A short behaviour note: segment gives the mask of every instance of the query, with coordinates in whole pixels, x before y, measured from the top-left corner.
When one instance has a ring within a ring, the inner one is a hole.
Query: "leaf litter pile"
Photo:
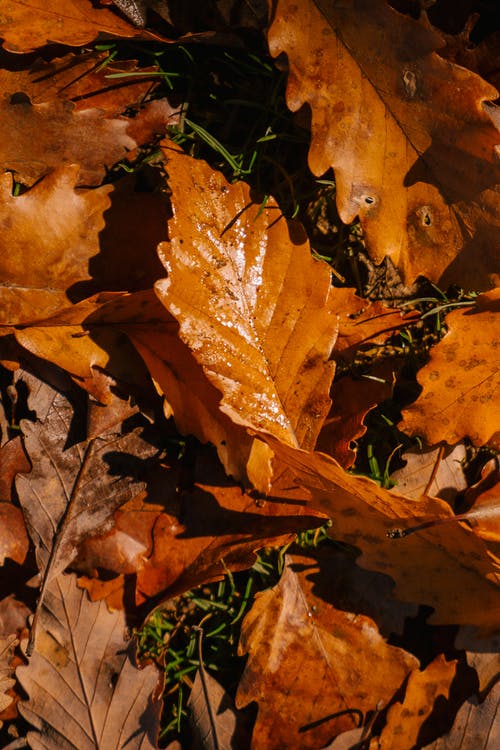
[[[415,748],[492,749],[499,746],[500,545],[498,443],[500,195],[499,32],[490,3],[447,3],[309,0],[233,3],[118,2],[7,0],[1,4],[0,151],[0,547],[3,569],[0,605],[0,723],[4,748],[202,748],[411,750]],[[218,653],[210,638],[226,627],[234,644]],[[182,631],[191,640],[183,661],[169,645]],[[239,665],[223,680],[225,660]],[[212,614],[227,607],[225,626]],[[164,699],[175,721],[161,714]],[[194,616],[208,601],[210,614]]]

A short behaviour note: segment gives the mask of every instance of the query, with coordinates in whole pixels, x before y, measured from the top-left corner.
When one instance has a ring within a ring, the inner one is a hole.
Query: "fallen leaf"
[[[249,747],[249,737],[245,736],[245,728],[234,705],[234,701],[215,678],[210,675],[202,666],[197,671],[188,704],[190,726],[196,747],[205,750],[219,750],[220,748]]]
[[[473,696],[466,701],[458,712],[453,726],[449,733],[429,744],[423,750],[479,750],[495,750],[500,742],[499,704],[500,698],[500,681],[489,693],[484,701],[480,703],[477,696]]]
[[[457,666],[457,661],[448,662],[440,655],[422,671],[416,670],[410,674],[406,688],[404,700],[393,704],[388,710],[386,723],[380,736],[378,747],[382,750],[406,750],[417,745],[420,731],[424,722],[428,720],[436,706],[436,701],[440,698],[448,699],[451,685],[455,677]]]
[[[307,573],[312,561],[305,556],[288,558],[287,564],[278,586],[258,594],[253,605],[243,622],[239,650],[241,654],[248,654],[245,670],[238,686],[236,704],[239,708],[253,701],[258,702],[258,712],[252,739],[252,748],[269,750],[288,747],[319,748],[342,732],[355,728],[362,722],[365,712],[376,710],[377,704],[389,702],[410,671],[419,665],[414,656],[385,642],[373,621],[368,617],[339,609],[316,593]]]
[[[160,682],[159,670],[152,664],[138,670],[135,660],[133,642],[127,640],[125,615],[121,612],[109,612],[105,603],[91,603],[85,591],[78,589],[74,575],[60,575],[47,586],[45,601],[39,613],[37,645],[27,665],[18,667],[16,676],[29,697],[19,704],[20,714],[36,728],[28,732],[27,739],[31,747],[52,750],[72,747],[81,750],[93,750],[98,748],[152,750],[157,747],[161,703],[156,695]]]
[[[18,643],[18,641],[15,635],[10,635],[4,636],[0,635],[0,712],[2,712],[12,703],[13,697],[7,693],[15,685],[15,680],[13,677],[13,669],[10,664],[12,660],[14,649]],[[0,727],[2,723],[0,720]]]
[[[4,40],[4,46],[9,52],[20,53],[30,52],[48,43],[57,43],[78,47],[93,41],[99,33],[120,37],[133,37],[145,34],[108,9],[93,7],[88,0],[59,0],[56,8],[49,6],[42,0],[30,0],[29,5],[15,0],[5,0],[2,6],[2,16],[0,20],[0,35]]]
[[[479,682],[479,692],[484,695],[487,690],[497,681],[500,675],[500,636],[496,630],[488,637],[481,637],[474,628],[466,627],[462,626],[458,631],[455,641],[455,648],[466,650],[466,655],[467,663],[476,671]]]
[[[297,482],[311,493],[311,506],[329,515],[333,522],[329,532],[332,538],[346,542],[362,550],[358,565],[389,575],[396,583],[394,592],[399,600],[429,604],[435,609],[430,621],[436,624],[468,624],[494,629],[500,622],[500,607],[498,567],[487,543],[475,534],[474,530],[459,523],[445,523],[427,528],[402,539],[387,538],[395,527],[407,525],[415,518],[415,524],[424,519],[446,519],[454,516],[448,504],[437,498],[424,497],[416,501],[380,487],[368,478],[349,475],[331,458],[322,453],[308,453],[278,442],[275,438],[261,433],[282,463],[289,466]]]
[[[404,467],[391,473],[391,480],[395,482],[395,488],[397,492],[411,498],[418,499],[423,493],[443,499],[453,505],[457,495],[466,489],[467,484],[463,469],[466,458],[466,448],[462,442],[455,446],[446,448],[442,447],[424,450],[413,449],[403,453],[401,457],[406,463]]]
[[[17,383],[21,380],[29,387],[28,405],[37,415],[36,421],[21,420],[21,428],[27,453],[31,459],[33,467],[29,475],[17,475],[16,486],[28,529],[35,546],[37,561],[43,580],[38,609],[42,606],[47,586],[75,559],[78,545],[84,537],[112,525],[114,510],[145,488],[145,473],[151,458],[157,454],[157,447],[142,436],[145,429],[144,421],[129,419],[126,428],[119,424],[90,439],[74,440],[71,430],[75,410],[70,401],[72,396],[54,388],[24,371],[17,374]],[[129,409],[129,416],[133,417],[135,409]]]
[[[110,187],[106,186],[93,190],[75,190],[75,184],[79,169],[75,164],[59,169],[46,177],[24,194],[12,196],[12,175],[6,173],[0,177],[0,276],[2,280],[0,291],[0,323],[4,326],[15,326],[47,317],[56,310],[69,305],[68,293],[73,284],[89,278],[88,262],[98,251],[98,234],[104,225],[102,213],[108,207]]]
[[[467,436],[476,445],[489,444],[493,447],[500,447],[500,436],[495,412],[496,396],[499,387],[500,353],[499,334],[500,288],[479,296],[474,307],[470,309],[453,311],[446,318],[448,331],[443,339],[431,349],[431,360],[418,373],[418,381],[424,390],[414,403],[403,411],[403,420],[399,427],[404,432],[423,435],[430,446],[442,441],[453,445]]]
[[[332,292],[329,266],[313,259],[302,228],[284,220],[273,201],[268,201],[264,209],[251,201],[249,188],[243,183],[231,185],[204,162],[192,159],[173,149],[165,149],[172,197],[173,217],[169,224],[170,243],[160,243],[159,254],[169,276],[157,282],[155,289],[161,301],[179,322],[179,336],[189,347],[210,382],[222,395],[219,408],[237,424],[268,430],[290,444],[312,447],[330,405],[329,391],[334,365],[328,361],[336,336],[337,322],[332,306]]]
[[[334,167],[339,217],[348,224],[359,216],[370,252],[376,263],[388,255],[410,282],[422,274],[446,288],[451,282],[472,289],[488,289],[500,271],[496,252],[499,236],[498,216],[500,172],[496,152],[500,136],[490,117],[488,103],[499,97],[496,89],[471,72],[441,58],[436,52],[443,40],[427,23],[399,14],[383,0],[359,0],[349,3],[327,3],[323,0],[279,0],[273,6],[273,15],[268,37],[271,55],[288,54],[289,68],[287,103],[294,112],[307,102],[312,109],[312,141],[308,159],[313,174],[320,175]]]
[[[7,557],[20,564],[24,563],[28,550],[29,542],[22,512],[18,507],[12,504],[12,492],[15,476],[20,472],[29,471],[31,467],[23,448],[21,438],[14,438],[0,447],[0,566],[4,564]]]

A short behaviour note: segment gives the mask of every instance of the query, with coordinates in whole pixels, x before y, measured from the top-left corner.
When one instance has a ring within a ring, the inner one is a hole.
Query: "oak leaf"
[[[417,400],[403,412],[403,421],[399,427],[408,434],[421,434],[431,446],[442,441],[454,444],[467,437],[476,445],[489,444],[494,447],[500,447],[500,435],[495,407],[497,402],[500,377],[500,287],[479,296],[473,308],[453,311],[446,318],[448,331],[443,339],[432,348],[430,361],[419,371],[417,378],[423,390]]]
[[[106,186],[93,190],[74,190],[79,168],[75,164],[59,169],[46,177],[24,194],[12,196],[12,176],[6,173],[0,177],[0,275],[2,282],[0,289],[0,323],[4,326],[14,326],[49,316],[52,312],[68,305],[68,290],[76,283],[89,278],[88,260],[98,252],[98,235],[104,224],[102,213],[109,204],[110,187]]]
[[[78,589],[75,575],[60,575],[48,585],[38,621],[39,636],[33,653],[27,665],[18,667],[16,675],[29,697],[19,705],[20,714],[36,728],[26,735],[31,748],[51,750],[93,750],[99,748],[114,750],[155,750],[157,743],[161,703],[155,695],[160,682],[159,671],[153,664],[138,670],[134,657],[133,642],[127,640],[124,612],[109,612],[105,603],[90,603],[84,590]]]
[[[13,657],[14,648],[19,643],[15,635],[9,635],[5,636],[0,634],[0,714],[12,703],[13,697],[7,693],[15,685],[15,680],[13,677],[13,669],[10,664]],[[0,719],[0,726],[3,724]]]
[[[29,542],[22,512],[18,507],[12,504],[12,493],[15,477],[18,473],[30,470],[30,465],[23,450],[21,438],[19,437],[11,440],[0,447],[0,566],[4,564],[7,557],[20,564],[24,562],[28,549]]]
[[[248,654],[245,670],[238,687],[236,706],[240,707],[256,700],[259,707],[252,739],[252,748],[269,750],[288,747],[319,748],[342,732],[357,727],[360,714],[374,710],[379,702],[387,703],[402,684],[407,674],[419,664],[414,656],[385,642],[372,619],[356,613],[344,602],[341,609],[317,595],[309,573],[315,571],[314,558],[289,557],[279,585],[257,595],[252,608],[243,621],[239,650],[241,654]]]
[[[425,493],[430,496],[442,498],[452,505],[458,494],[466,490],[467,484],[463,469],[466,458],[466,446],[460,443],[446,450],[443,445],[436,448],[420,450],[412,449],[403,453],[400,457],[407,463],[404,467],[391,473],[391,481],[395,482],[396,491],[400,494],[416,499]]]
[[[383,0],[359,0],[349,3],[328,3],[323,0],[278,0],[273,6],[273,20],[267,35],[272,56],[287,53],[290,68],[287,92],[287,104],[294,112],[307,102],[312,109],[312,140],[308,161],[314,174],[321,175],[334,166],[339,217],[347,224],[359,215],[369,250],[377,263],[387,254],[411,282],[422,274],[446,287],[452,282],[474,289],[488,288],[499,273],[497,254],[500,227],[498,219],[500,171],[496,151],[500,136],[492,121],[488,104],[499,96],[496,89],[471,72],[440,58],[436,51],[442,44],[440,36],[427,24],[397,13]]]
[[[438,498],[423,497],[418,500],[404,497],[378,486],[368,478],[349,475],[335,461],[325,454],[305,452],[279,442],[274,437],[261,434],[279,459],[291,469],[298,484],[308,489],[312,496],[311,505],[332,518],[331,536],[359,548],[362,552],[357,564],[389,575],[396,583],[395,594],[399,600],[424,603],[434,607],[432,622],[476,625],[485,628],[499,627],[500,619],[499,575],[494,553],[487,542],[474,533],[474,529],[457,522],[427,527],[403,539],[392,538],[394,529],[422,519],[446,519],[454,517],[449,505]]]
[[[85,45],[94,40],[99,33],[120,37],[132,37],[148,33],[138,30],[110,10],[93,7],[89,0],[58,0],[56,7],[41,0],[32,0],[28,3],[18,2],[18,0],[5,0],[2,5],[2,15],[0,19],[0,35],[4,40],[4,46],[9,52],[22,53],[30,52],[48,43],[58,43],[76,47]]]

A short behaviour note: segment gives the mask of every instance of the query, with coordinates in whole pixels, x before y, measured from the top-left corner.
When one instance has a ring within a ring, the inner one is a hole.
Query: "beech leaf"
[[[169,276],[157,282],[155,288],[161,301],[178,321],[180,338],[187,344],[209,380],[222,395],[220,410],[238,424],[268,431],[290,444],[312,447],[330,405],[329,390],[334,364],[328,361],[336,338],[337,322],[332,306],[333,297],[328,266],[312,258],[303,230],[297,225],[286,222],[273,201],[268,201],[265,208],[251,202],[250,189],[243,183],[231,185],[204,162],[192,159],[174,150],[166,150],[174,216],[169,223],[170,243],[160,243],[159,254]]]
[[[125,615],[120,611],[109,612],[105,603],[93,603],[88,600],[86,592],[78,588],[75,575],[60,575],[48,585],[39,616],[39,634],[34,651],[27,665],[18,667],[16,674],[29,699],[19,704],[20,712],[36,729],[27,733],[27,739],[33,750],[79,750],[152,750],[156,749],[161,703],[154,695],[160,683],[159,671],[153,664],[138,670],[135,662],[133,642],[127,641]]]
[[[294,111],[309,102],[312,112],[312,140],[309,156],[310,169],[318,176],[334,167],[338,211],[343,222],[350,223],[358,214],[370,252],[377,263],[387,254],[410,281],[423,274],[445,288],[452,282],[473,289],[487,289],[498,276],[498,218],[500,171],[496,151],[500,136],[488,113],[495,108],[487,104],[498,97],[498,91],[478,76],[439,57],[436,51],[444,42],[429,25],[398,13],[384,0],[355,0],[346,4],[321,0],[278,0],[273,5],[273,20],[267,35],[272,56],[286,52],[290,67],[287,92],[287,104]]]

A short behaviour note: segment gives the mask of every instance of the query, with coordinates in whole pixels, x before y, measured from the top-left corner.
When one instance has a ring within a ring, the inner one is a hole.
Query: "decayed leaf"
[[[72,442],[70,430],[74,413],[73,408],[63,386],[58,391],[27,373],[20,373],[17,377],[26,383],[30,391],[28,405],[37,415],[37,421],[21,420],[21,426],[26,450],[31,459],[33,468],[29,475],[18,475],[16,485],[30,535],[35,545],[38,566],[43,576],[43,585],[38,607],[41,607],[47,586],[75,559],[78,544],[84,537],[112,524],[114,510],[144,488],[144,475],[150,458],[157,453],[157,448],[141,436],[145,423],[137,425],[129,418],[127,426],[113,424],[93,438]],[[112,412],[112,407],[94,406]],[[135,410],[129,408],[128,416],[133,416]]]
[[[2,15],[0,19],[0,35],[4,40],[4,46],[9,52],[25,53],[52,42],[74,46],[84,45],[92,41],[100,32],[113,36],[133,37],[140,33],[144,34],[112,11],[104,8],[96,8],[87,0],[58,0],[57,5],[48,4],[42,0],[31,0],[27,4],[16,0],[5,0],[2,4]]]
[[[496,750],[500,742],[500,682],[498,682],[481,704],[477,697],[473,696],[466,701],[458,712],[453,726],[448,734],[439,738],[429,745],[425,746],[424,750]]]
[[[427,720],[432,713],[436,700],[440,697],[448,698],[451,684],[455,676],[457,665],[456,661],[447,662],[441,654],[423,671],[414,671],[409,677],[403,702],[397,702],[388,709],[387,721],[380,736],[378,747],[382,750],[405,750],[416,745],[419,733],[423,723]]]
[[[423,391],[415,403],[403,411],[403,421],[400,427],[404,432],[422,434],[430,445],[443,441],[453,444],[467,436],[477,445],[488,443],[496,448],[500,447],[500,432],[498,428],[497,411],[500,365],[500,287],[480,296],[472,309],[454,311],[447,316],[446,322],[449,329],[443,340],[432,349],[430,362],[420,370],[417,377]]]
[[[6,636],[0,635],[0,712],[2,712],[13,702],[13,697],[7,694],[7,691],[14,686],[15,682],[13,678],[13,670],[10,665],[13,655],[14,648],[18,643],[17,639],[15,635],[8,635]]]
[[[74,189],[79,167],[72,165],[53,172],[24,194],[16,197],[12,196],[12,176],[6,173],[0,177],[0,275],[2,282],[0,289],[0,323],[5,326],[22,324],[49,316],[53,311],[68,306],[67,291],[76,283],[89,278],[88,264],[90,258],[98,253],[98,234],[104,224],[102,214],[109,204],[109,186],[87,191]]]
[[[369,617],[338,609],[317,595],[308,574],[311,561],[308,557],[294,557],[289,560],[279,584],[274,588],[257,595],[253,606],[243,623],[239,651],[249,657],[238,688],[236,705],[241,706],[256,700],[259,708],[252,739],[252,748],[270,750],[287,747],[320,748],[341,732],[354,728],[359,724],[360,714],[375,710],[378,703],[387,703],[410,671],[419,665],[415,657],[386,643]]]
[[[424,497],[416,501],[380,487],[367,478],[348,475],[332,458],[320,453],[307,453],[278,442],[274,437],[262,435],[282,462],[290,467],[298,483],[312,492],[312,506],[331,516],[333,522],[330,533],[333,538],[345,541],[360,549],[362,553],[358,563],[367,568],[385,573],[396,582],[395,593],[400,600],[426,603],[436,608],[431,620],[436,623],[474,624],[487,628],[499,627],[500,621],[500,578],[495,560],[486,542],[475,534],[474,530],[459,523],[448,523],[427,528],[402,539],[387,538],[393,528],[410,525],[413,516],[417,524],[423,519],[451,518],[453,514],[448,504],[437,498]]]
[[[192,159],[174,150],[166,150],[170,184],[172,191],[173,218],[169,224],[170,243],[159,244],[159,255],[168,271],[168,278],[158,281],[155,288],[161,301],[180,323],[179,336],[190,348],[211,384],[221,393],[220,410],[238,424],[268,430],[290,444],[312,447],[330,404],[328,392],[333,374],[333,364],[327,361],[336,337],[336,318],[333,308],[329,266],[312,259],[303,231],[298,226],[284,221],[273,201],[268,201],[264,210],[251,201],[249,188],[243,183],[232,185],[201,161]]]
[[[485,102],[496,100],[499,92],[476,75],[439,57],[434,50],[442,45],[441,37],[427,25],[397,13],[383,0],[358,0],[348,3],[329,3],[324,0],[279,0],[273,5],[274,17],[268,34],[271,54],[287,53],[290,67],[287,95],[288,106],[295,111],[308,101],[312,110],[312,142],[308,162],[317,176],[334,166],[338,209],[342,221],[349,222],[359,215],[370,251],[377,262],[388,254],[410,281],[423,274],[445,287],[452,281],[468,288],[489,288],[491,278],[498,278],[499,200],[500,167],[495,153],[500,136],[491,119]]]
[[[418,499],[424,492],[433,497],[437,497],[447,500],[451,505],[456,498],[457,494],[464,491],[467,486],[463,468],[466,457],[465,445],[461,443],[451,448],[438,447],[434,449],[420,451],[413,449],[402,454],[402,459],[406,461],[406,466],[391,473],[391,480],[395,482],[397,492],[411,498]]]
[[[125,613],[108,611],[105,603],[93,603],[88,600],[86,592],[78,589],[74,575],[60,575],[49,584],[39,616],[36,648],[27,665],[19,667],[16,674],[29,699],[19,704],[20,713],[36,728],[26,736],[33,750],[96,750],[103,747],[112,750],[152,750],[156,749],[161,703],[154,695],[160,681],[158,669],[153,664],[139,670],[135,663],[132,643],[126,639]]]

